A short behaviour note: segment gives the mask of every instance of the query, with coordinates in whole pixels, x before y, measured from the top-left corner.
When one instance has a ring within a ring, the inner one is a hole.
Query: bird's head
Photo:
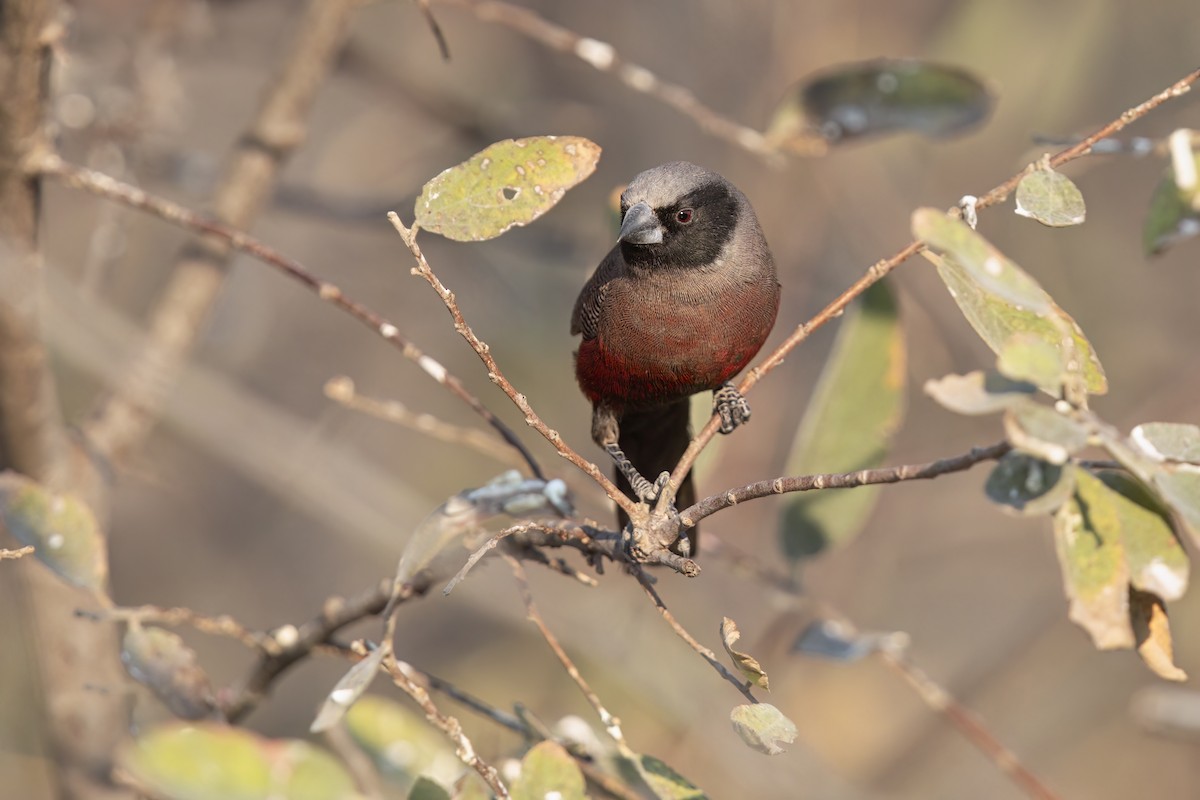
[[[618,240],[626,263],[635,268],[703,268],[717,264],[723,257],[740,219],[749,207],[741,193],[721,175],[687,162],[672,162],[643,172],[636,176],[621,196],[622,222]]]

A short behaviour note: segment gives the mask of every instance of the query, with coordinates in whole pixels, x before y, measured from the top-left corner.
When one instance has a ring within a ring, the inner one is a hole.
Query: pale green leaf
[[[1007,509],[1012,509],[1023,515],[1051,514],[1069,499],[1074,489],[1074,471],[1020,452],[1009,452],[997,464],[985,482],[985,491],[989,499]]]
[[[279,800],[350,800],[358,797],[353,780],[337,760],[323,750],[298,740],[268,740],[242,729],[214,723],[195,724],[169,723],[145,732],[119,750],[119,766],[157,796],[171,800]]]
[[[1182,423],[1172,423],[1156,422],[1141,424],[1134,428],[1131,434],[1132,439],[1142,451],[1158,460],[1165,460],[1200,463],[1200,426]]]
[[[416,223],[422,228],[458,241],[479,241],[496,237],[513,227],[526,225],[539,217],[555,205],[568,190],[588,177],[595,169],[601,150],[599,146],[585,138],[573,136],[542,136],[496,142],[459,165],[446,170],[426,184],[415,206]]]
[[[877,282],[845,316],[833,348],[802,419],[786,467],[788,474],[836,473],[875,467],[883,461],[891,438],[903,418],[906,371],[906,348],[895,301],[887,285]],[[848,490],[807,492],[790,495],[784,506],[781,534],[785,552],[794,559],[807,557],[853,538],[862,529],[876,501],[878,486]]]
[[[1068,372],[1060,348],[1040,337],[1029,333],[1017,333],[1002,345],[998,354],[997,369],[1001,374],[1013,380],[1031,383],[1055,397],[1059,397]]]
[[[15,472],[7,471],[0,473],[0,522],[20,544],[34,546],[36,557],[62,578],[74,584],[97,591],[104,590],[108,575],[107,556],[104,539],[95,516],[83,501],[70,494],[55,494],[38,483]]]
[[[647,755],[641,755],[636,765],[637,772],[653,792],[657,800],[707,800],[707,795],[700,789],[660,759]]]
[[[562,746],[552,741],[547,740],[539,743],[528,751],[522,761],[520,777],[511,785],[512,800],[543,800],[552,796],[559,800],[585,800],[585,781],[577,764]]]
[[[1178,600],[1183,596],[1189,580],[1190,563],[1172,525],[1169,513],[1155,497],[1142,484],[1123,472],[1104,471],[1097,476],[1111,492],[1109,499],[1120,529],[1130,575],[1130,583],[1136,589],[1156,595],[1166,601]]]
[[[1052,227],[1063,227],[1077,225],[1084,222],[1086,214],[1084,199],[1078,188],[1069,178],[1049,168],[1043,169],[1038,168],[1023,177],[1016,190],[1016,213]]]
[[[918,209],[913,216],[913,235],[940,254],[926,252],[966,319],[993,351],[998,353],[1015,334],[1030,334],[1058,349],[1069,373],[1081,375],[1085,390],[1092,394],[1102,394],[1108,389],[1104,372],[1090,344],[1072,318],[1056,304],[1034,279],[963,222],[948,216],[940,210]]]
[[[439,764],[457,762],[445,738],[428,723],[424,716],[395,701],[374,694],[365,694],[345,712],[345,724],[353,739],[372,759],[384,774],[400,776],[414,776],[419,773],[428,773],[437,779],[452,780],[454,776],[439,773],[434,767]]]
[[[781,745],[793,743],[797,735],[796,725],[774,706],[766,703],[743,704],[734,708],[730,716],[734,729],[746,744],[752,748],[767,755],[777,755],[785,752]]]
[[[315,719],[310,726],[310,732],[317,733],[327,731],[343,719],[346,713],[365,692],[377,675],[386,652],[382,647],[377,647],[350,668],[337,683],[324,702]]]
[[[451,800],[451,794],[447,789],[426,776],[419,776],[410,789],[407,800]]]
[[[1025,403],[1037,390],[1033,384],[1012,380],[993,372],[974,371],[965,375],[947,375],[940,379],[930,379],[924,386],[925,392],[942,406],[954,412],[966,415],[977,415],[995,413]]]
[[[1051,407],[1030,403],[1026,403],[1009,409],[1005,414],[1004,425],[1007,437],[1013,447],[1056,465],[1061,465],[1087,445],[1089,429]]]

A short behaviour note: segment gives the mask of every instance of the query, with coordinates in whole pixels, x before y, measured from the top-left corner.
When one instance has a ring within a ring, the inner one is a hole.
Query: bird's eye
[[[683,208],[676,212],[676,220],[681,224],[687,225],[693,220],[694,211],[692,208]]]

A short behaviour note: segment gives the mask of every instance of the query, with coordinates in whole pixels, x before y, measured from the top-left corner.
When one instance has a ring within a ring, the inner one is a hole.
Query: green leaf
[[[995,503],[1024,515],[1036,515],[1052,513],[1071,497],[1074,487],[1074,471],[1019,452],[1012,452],[1007,454],[998,462],[985,482],[985,493]]]
[[[1009,409],[1005,414],[1004,424],[1007,437],[1014,448],[1060,466],[1087,445],[1089,432],[1084,426],[1052,408],[1034,403],[1026,403]]]
[[[707,800],[707,795],[700,789],[660,759],[647,755],[641,755],[636,764],[637,772],[654,793],[659,800]]]
[[[774,706],[766,703],[755,703],[736,706],[731,713],[731,721],[735,730],[745,743],[752,748],[767,755],[777,755],[785,752],[780,744],[789,744],[795,741],[797,730],[796,725]]]
[[[172,800],[275,800],[282,797],[291,800],[347,800],[358,797],[353,781],[337,760],[322,750],[299,740],[268,740],[247,731],[214,723],[197,724],[170,723],[149,730],[120,749],[118,759],[119,766],[158,796]]]
[[[924,387],[925,392],[945,408],[964,415],[977,415],[995,413],[1025,403],[1036,391],[1036,386],[1024,382],[1014,381],[993,372],[974,371],[965,375],[949,375],[927,381]]]
[[[1187,146],[1193,164],[1189,170],[1186,165],[1187,153],[1181,153],[1172,159],[1183,163],[1185,172],[1191,173],[1181,180],[1175,165],[1169,166],[1154,191],[1143,229],[1143,245],[1147,254],[1156,255],[1184,240],[1200,235],[1200,186],[1192,179],[1200,170],[1200,150]],[[1177,131],[1172,137],[1181,133]]]
[[[765,136],[774,144],[807,155],[813,151],[811,138],[819,137],[830,143],[853,140],[860,137],[908,131],[934,137],[960,133],[980,123],[990,112],[994,100],[981,80],[961,68],[908,59],[878,59],[835,66],[802,80],[789,89],[774,114]]]
[[[1164,510],[1141,485],[1123,473],[1104,473],[1098,477],[1075,467],[1076,490],[1072,499],[1061,507],[1055,519],[1055,538],[1066,589],[1071,605],[1070,618],[1090,633],[1096,646],[1102,649],[1134,647],[1135,641],[1135,620],[1130,604],[1131,589],[1170,599],[1181,597],[1189,579],[1189,563]]]
[[[890,439],[903,419],[906,372],[906,348],[895,301],[889,287],[879,282],[866,291],[858,304],[847,313],[797,432],[785,470],[792,475],[842,472],[875,467],[883,461]],[[810,556],[855,537],[865,524],[877,498],[877,485],[849,490],[807,492],[790,495],[784,506],[781,534],[785,552],[794,560]]]
[[[942,255],[926,252],[966,319],[991,349],[999,355],[1005,344],[1016,334],[1030,334],[1058,349],[1069,373],[1079,373],[1087,393],[1100,394],[1107,392],[1107,380],[1093,349],[1073,319],[1024,271],[963,222],[948,216],[941,210],[918,209],[913,216],[913,235]]]
[[[734,646],[741,636],[740,631],[734,621],[728,617],[724,617],[720,629],[723,646],[735,666],[751,683],[769,691],[769,677],[755,658],[746,653],[736,650]]]
[[[373,651],[352,666],[345,675],[341,678],[327,697],[310,727],[310,732],[317,733],[327,731],[339,722],[353,705],[367,690],[377,674],[386,652],[383,647],[376,647]]]
[[[595,169],[602,149],[586,138],[571,136],[541,136],[496,142],[462,163],[444,171],[425,185],[415,207],[416,222],[420,227],[458,241],[479,241],[497,237],[513,227],[527,225],[557,204],[566,191],[587,178]]]
[[[1151,483],[1167,504],[1181,516],[1195,543],[1200,544],[1200,468],[1190,463],[1172,463],[1200,461],[1200,428],[1192,425],[1176,423],[1146,423],[1135,427],[1129,440],[1143,459],[1141,465],[1129,465],[1118,447],[1109,447],[1114,456],[1132,470],[1140,466],[1139,476]]]
[[[513,800],[542,800],[552,795],[559,800],[585,800],[585,782],[582,774],[574,760],[562,746],[546,739],[529,750],[522,761],[520,777],[512,784],[511,793]]]
[[[210,716],[217,707],[211,683],[207,675],[197,662],[196,654],[178,635],[160,628],[131,623],[124,637],[121,658],[128,672],[134,679],[150,688],[155,694],[175,715],[184,719],[195,720]]]
[[[426,776],[419,776],[413,784],[409,792],[407,800],[451,800],[451,794],[447,789]]]
[[[36,557],[62,578],[76,585],[96,591],[104,591],[108,573],[105,543],[97,521],[90,509],[83,501],[70,494],[55,494],[38,483],[14,471],[0,472],[0,522],[20,544],[34,547]]]
[[[1003,375],[1013,380],[1027,382],[1039,387],[1055,398],[1061,396],[1062,387],[1068,371],[1060,350],[1057,346],[1035,335],[1027,333],[1018,333],[1008,339],[1001,347],[998,355],[997,370]]]
[[[345,712],[346,727],[355,741],[372,759],[384,774],[403,777],[430,771],[435,764],[453,758],[452,752],[443,736],[430,726],[423,716],[388,698],[366,693]],[[433,770],[435,777],[448,778],[440,774]]]
[[[1142,451],[1160,461],[1168,460],[1200,464],[1200,426],[1182,423],[1153,422],[1141,424],[1133,429],[1131,437]]]
[[[1021,179],[1016,191],[1016,213],[1052,227],[1063,227],[1081,224],[1085,221],[1086,211],[1083,195],[1069,178],[1047,167],[1034,170]]]

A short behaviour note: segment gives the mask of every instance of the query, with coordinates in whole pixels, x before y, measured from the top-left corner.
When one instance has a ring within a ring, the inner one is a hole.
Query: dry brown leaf
[[[732,646],[740,639],[741,635],[736,623],[728,617],[724,617],[720,629],[723,646],[737,669],[752,683],[770,692],[769,678],[756,659],[748,654],[735,650]]]
[[[1130,594],[1130,610],[1131,620],[1136,639],[1138,652],[1148,667],[1162,678],[1174,681],[1183,681],[1187,679],[1187,674],[1173,663],[1173,646],[1166,609],[1162,600],[1154,594],[1131,589]]]

